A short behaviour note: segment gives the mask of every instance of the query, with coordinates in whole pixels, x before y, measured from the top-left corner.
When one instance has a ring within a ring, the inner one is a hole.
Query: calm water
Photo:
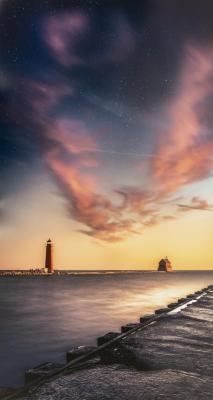
[[[73,345],[96,344],[96,337],[112,330],[119,330],[121,325],[130,322],[135,322],[143,314],[153,312],[156,308],[166,306],[169,302],[213,283],[213,271],[203,272],[174,272],[170,274],[149,272],[141,273],[102,275],[83,275],[40,277],[14,277],[0,278],[0,315],[1,319],[0,338],[0,386],[13,386],[23,384],[24,370],[47,361],[64,361],[66,351]]]

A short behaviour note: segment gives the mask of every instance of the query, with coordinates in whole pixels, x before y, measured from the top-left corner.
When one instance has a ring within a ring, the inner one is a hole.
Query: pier
[[[212,355],[213,345],[212,341],[213,303],[213,286],[209,286],[174,303],[169,304],[167,308],[157,310],[151,315],[142,315],[139,322],[133,322],[121,327],[121,332],[110,332],[101,337],[97,338],[97,346],[91,347],[82,346],[71,348],[67,355],[65,364],[46,363],[27,371],[25,375],[26,386],[22,388],[0,392],[0,398],[6,400],[18,399],[27,400],[61,400],[67,399],[78,400],[82,399],[86,400],[97,399],[130,400],[175,399],[211,399],[213,394],[213,385],[212,381],[213,369]]]

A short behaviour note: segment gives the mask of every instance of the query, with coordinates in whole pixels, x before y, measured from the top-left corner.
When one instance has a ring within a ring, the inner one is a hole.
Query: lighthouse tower
[[[46,270],[47,268],[48,273],[53,273],[54,271],[53,265],[52,248],[52,243],[51,239],[49,239],[46,244],[46,249],[45,266]]]

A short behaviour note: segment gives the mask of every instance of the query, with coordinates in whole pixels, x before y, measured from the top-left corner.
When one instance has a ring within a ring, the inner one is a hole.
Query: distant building
[[[165,258],[160,260],[159,262],[158,271],[169,272],[173,271],[172,270],[172,266],[171,263],[166,256]]]
[[[52,243],[51,239],[49,239],[46,244],[46,249],[45,266],[45,270],[47,270],[47,272],[51,274],[52,273],[54,272],[53,262],[52,247]]]

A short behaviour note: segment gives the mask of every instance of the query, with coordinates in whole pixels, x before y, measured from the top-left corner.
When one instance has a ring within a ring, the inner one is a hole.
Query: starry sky
[[[45,241],[50,237],[54,240],[55,263],[58,268],[90,269],[155,268],[159,259],[167,255],[177,269],[213,268],[212,244],[213,240],[213,120],[212,116],[213,94],[213,2],[209,0],[68,0],[30,0],[0,0],[0,242],[0,268],[25,268],[43,265]],[[178,207],[182,203],[189,207]]]

